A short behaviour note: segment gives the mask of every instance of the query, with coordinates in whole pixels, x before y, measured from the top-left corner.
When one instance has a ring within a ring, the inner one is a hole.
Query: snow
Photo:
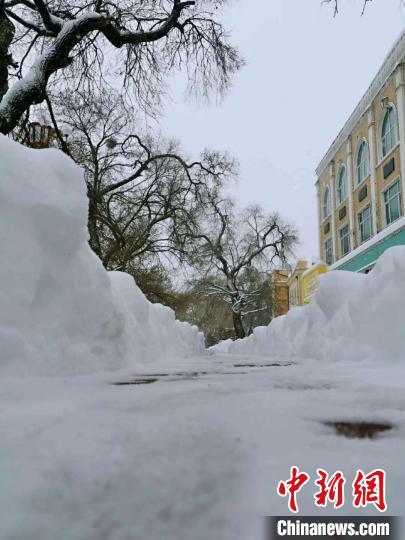
[[[62,375],[123,368],[153,361],[161,356],[177,358],[202,353],[204,339],[197,329],[175,320],[174,314],[169,308],[149,303],[129,275],[106,272],[99,260],[90,249],[87,242],[87,200],[82,172],[70,159],[55,149],[39,151],[26,148],[1,135],[0,140],[0,340],[0,375]]]
[[[372,507],[356,510],[351,505],[350,486],[358,467],[366,472],[379,468],[387,470],[387,489],[388,515],[401,515],[403,511],[405,476],[403,464],[403,443],[405,432],[404,364],[386,366],[363,362],[322,363],[311,361],[289,366],[260,367],[264,359],[247,356],[219,355],[171,362],[161,361],[148,370],[138,368],[129,373],[41,379],[1,379],[0,384],[0,428],[3,435],[0,450],[0,503],[2,510],[0,537],[5,540],[55,540],[130,540],[135,539],[166,540],[256,540],[261,537],[262,515],[288,515],[287,502],[276,494],[277,483],[288,478],[290,467],[294,464],[311,475],[311,482],[297,495],[300,514],[368,515],[378,513]],[[330,505],[324,510],[316,509],[313,502],[315,473],[319,466],[331,473],[341,469],[347,477],[346,505],[338,513]],[[349,439],[337,435],[324,422],[349,419],[391,422],[395,428],[374,439]],[[116,386],[112,383],[155,374],[158,380],[153,384]]]
[[[286,358],[299,360],[305,358],[331,362],[343,360],[373,360],[384,363],[394,363],[402,361],[405,356],[405,334],[404,330],[405,316],[402,300],[405,296],[405,246],[398,246],[387,250],[379,259],[373,271],[366,275],[336,270],[323,275],[319,279],[319,288],[310,304],[292,309],[287,315],[274,319],[268,327],[258,327],[247,339],[221,346],[220,353],[226,350],[234,354],[254,354],[274,358]]]
[[[54,58],[61,49],[67,54],[71,51],[66,50],[66,38],[71,34],[80,31],[84,24],[88,22],[96,22],[104,17],[98,13],[90,12],[82,15],[74,19],[63,22],[64,21],[50,14],[50,20],[53,24],[59,26],[60,30],[52,43],[35,61],[30,68],[25,76],[17,81],[7,92],[0,101],[0,116],[4,116],[7,122],[10,122],[12,112],[14,107],[20,108],[19,102],[22,96],[31,92],[36,88],[40,92],[46,87],[49,76],[48,70],[51,59]]]
[[[202,355],[202,337],[196,329],[175,321],[172,311],[149,303],[127,274],[106,272],[87,244],[85,187],[79,168],[56,150],[32,151],[0,136],[0,430],[3,439],[0,448],[0,538],[6,540],[138,540],[207,540],[255,540],[261,537],[263,515],[287,515],[287,501],[276,494],[278,482],[288,478],[291,465],[311,475],[311,482],[297,495],[301,515],[376,515],[375,508],[353,509],[349,488],[358,468],[367,473],[379,467],[387,471],[387,515],[403,514],[404,487],[403,444],[405,433],[404,361],[405,349],[403,302],[405,287],[405,247],[388,249],[368,276],[337,271],[323,275],[312,303],[272,322],[243,341],[223,343]],[[341,469],[347,477],[346,505],[340,510],[314,507],[316,469],[320,467],[331,474]],[[388,423],[393,427],[374,440],[339,437],[327,422],[351,420]]]
[[[326,263],[323,261],[320,260],[315,262],[301,275],[304,277],[310,274],[316,270],[318,269],[322,269],[325,267]]]

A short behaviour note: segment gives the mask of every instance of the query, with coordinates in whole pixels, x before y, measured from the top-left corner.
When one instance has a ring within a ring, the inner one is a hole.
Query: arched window
[[[384,158],[395,146],[397,142],[397,137],[396,114],[394,109],[391,105],[387,111],[384,118],[382,126],[381,136],[382,148],[382,157]]]
[[[346,199],[347,195],[347,174],[346,167],[342,166],[339,173],[337,186],[337,190],[338,204],[340,204]]]
[[[357,157],[357,182],[360,183],[369,175],[369,154],[368,145],[366,141],[362,141],[359,147]]]
[[[323,205],[323,218],[327,218],[331,213],[331,199],[329,187],[326,187],[325,192],[324,190]]]

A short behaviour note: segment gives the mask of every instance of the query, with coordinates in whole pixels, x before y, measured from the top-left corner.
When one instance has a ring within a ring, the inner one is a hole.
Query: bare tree
[[[247,335],[244,325],[244,318],[267,307],[258,307],[259,290],[251,287],[252,281],[246,278],[252,267],[265,272],[269,270],[275,262],[285,262],[287,256],[296,241],[296,232],[276,214],[266,215],[259,206],[250,207],[238,213],[230,200],[222,200],[208,193],[209,203],[205,210],[206,219],[203,226],[199,225],[199,229],[188,233],[191,238],[198,241],[191,260],[193,265],[202,273],[209,284],[206,294],[221,298],[230,308],[236,337],[243,338]]]
[[[138,267],[134,268],[133,276],[137,285],[143,292],[149,301],[167,306],[174,310],[177,316],[184,314],[192,300],[188,292],[176,290],[172,282],[169,270],[160,265],[158,266]]]
[[[235,331],[232,311],[229,307],[229,303],[225,302],[222,294],[218,294],[214,288],[218,286],[222,289],[226,286],[226,279],[220,274],[210,272],[207,276],[199,277],[188,281],[185,297],[188,301],[179,308],[176,308],[176,313],[179,318],[199,327],[204,332],[207,347],[213,346],[220,341],[235,338]],[[273,292],[271,284],[271,274],[258,270],[255,266],[250,266],[241,273],[240,286],[245,291],[257,291],[252,300],[250,312],[243,317],[243,324],[246,334],[250,335],[257,326],[267,326],[273,318]]]
[[[136,121],[119,95],[113,92],[106,92],[90,96],[79,92],[73,95],[63,94],[54,100],[56,109],[51,108],[57,132],[69,133],[68,151],[76,162],[84,168],[89,201],[89,224],[90,244],[107,268],[135,273],[146,260],[151,264],[158,264],[164,255],[174,256],[181,261],[185,255],[186,230],[199,214],[207,190],[218,190],[230,175],[235,173],[235,162],[228,156],[213,152],[204,152],[199,161],[189,161],[182,157],[178,143],[147,135],[135,135]]]
[[[129,90],[146,109],[158,102],[164,88],[164,77],[173,69],[186,67],[189,76],[190,88],[205,93],[213,89],[224,91],[229,84],[231,75],[242,65],[236,50],[229,44],[227,34],[218,20],[217,10],[227,0],[77,0],[73,3],[66,0],[0,0],[0,46],[4,61],[0,68],[0,99],[0,131],[6,134],[13,130],[29,106],[44,102],[50,83],[61,82],[61,75],[71,91],[79,88],[89,93],[104,79],[120,80],[125,90]],[[11,52],[18,54],[19,68],[13,75],[19,79],[8,89],[8,67],[13,64]]]

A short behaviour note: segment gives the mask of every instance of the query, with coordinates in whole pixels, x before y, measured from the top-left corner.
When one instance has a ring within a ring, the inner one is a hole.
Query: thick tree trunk
[[[66,22],[59,33],[48,47],[37,59],[25,76],[16,83],[7,91],[7,95],[0,104],[0,132],[7,135],[15,128],[24,112],[32,105],[41,103],[45,99],[48,80],[58,70],[68,67],[73,62],[69,55],[75,46],[90,33],[99,30],[108,24],[108,19],[98,14],[88,13],[74,20]]]
[[[242,339],[246,337],[246,334],[243,326],[242,315],[239,313],[234,313],[233,311],[233,321],[236,339]]]
[[[15,28],[12,22],[7,17],[0,7],[0,101],[8,90],[8,69],[10,65],[14,65],[9,49],[15,34]]]
[[[97,204],[89,194],[88,224],[89,238],[89,242],[90,246],[103,262],[102,252],[100,240],[98,232],[97,213]]]
[[[132,32],[114,26],[110,17],[95,11],[88,11],[76,18],[62,20],[58,17],[52,17],[48,10],[45,2],[31,2],[21,1],[8,4],[24,4],[41,16],[45,27],[36,28],[37,34],[52,38],[52,42],[47,46],[33,64],[25,76],[13,85],[6,93],[6,98],[0,101],[0,132],[7,135],[15,128],[23,114],[33,105],[42,103],[45,99],[48,82],[51,76],[59,70],[66,68],[73,62],[74,58],[70,56],[74,48],[85,38],[93,32],[102,32],[104,36],[114,47],[119,48],[129,45],[135,46],[145,43],[151,43],[166,37],[172,29],[178,26],[178,21],[182,12],[186,8],[195,4],[195,0],[174,1],[172,11],[160,25],[147,32],[138,31]],[[4,0],[0,0],[0,14],[3,13],[3,23],[11,25],[3,10]],[[8,66],[13,60],[8,55]],[[4,58],[4,52],[0,51],[0,56]],[[6,30],[4,36],[8,35]],[[12,35],[14,35],[14,25]],[[6,53],[8,54],[8,44]]]

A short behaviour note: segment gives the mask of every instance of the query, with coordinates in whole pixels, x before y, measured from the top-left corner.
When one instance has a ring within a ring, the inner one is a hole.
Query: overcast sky
[[[226,150],[236,156],[241,165],[241,176],[237,185],[232,188],[232,195],[243,205],[258,202],[268,210],[277,210],[296,225],[301,241],[296,253],[298,257],[313,260],[318,258],[317,218],[314,170],[335,137],[367,88],[392,45],[404,27],[405,11],[400,8],[400,0],[373,0],[364,16],[360,17],[362,0],[340,0],[342,12],[334,19],[332,8],[320,5],[320,0],[240,0],[235,2],[227,9],[225,20],[234,44],[238,46],[248,63],[236,78],[232,89],[221,104],[209,106],[183,102],[183,95],[175,83],[172,102],[168,104],[162,126],[165,133],[180,138],[185,150],[194,154],[207,147]]]

